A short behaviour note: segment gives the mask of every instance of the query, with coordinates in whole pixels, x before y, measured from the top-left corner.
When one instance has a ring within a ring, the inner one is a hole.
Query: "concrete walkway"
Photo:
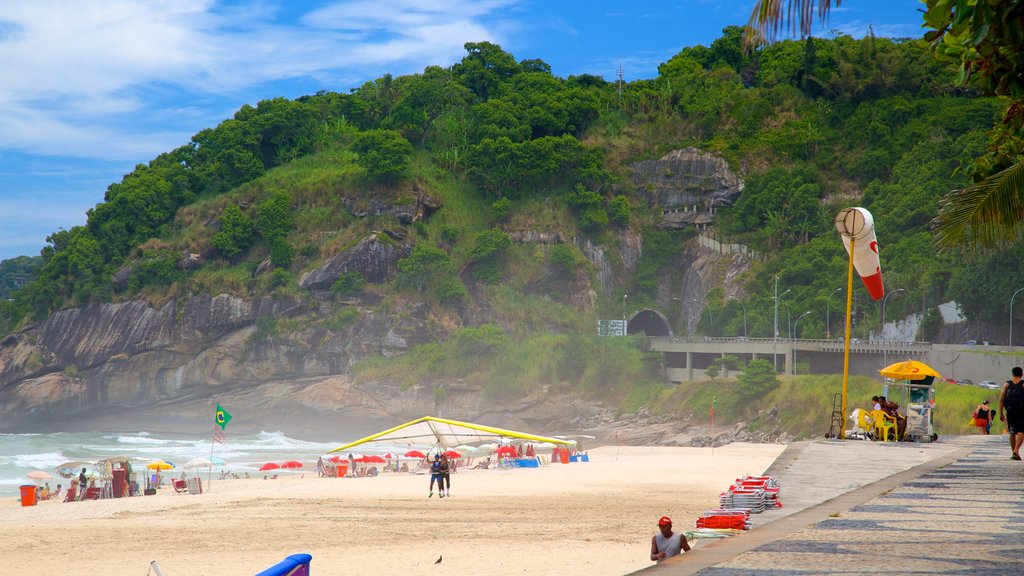
[[[822,441],[790,445],[767,472],[781,480],[780,500],[785,508],[752,516],[753,530],[731,538],[698,543],[692,552],[642,571],[670,575],[732,576],[737,575],[767,576],[864,574],[871,573],[986,575],[1024,574],[1024,546],[1019,539],[1024,523],[1024,462],[1010,460],[1007,436],[946,437],[936,444],[889,444],[855,441]]]

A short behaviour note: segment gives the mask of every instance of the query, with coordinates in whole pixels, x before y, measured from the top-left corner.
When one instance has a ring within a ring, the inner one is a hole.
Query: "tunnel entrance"
[[[661,312],[651,309],[643,309],[636,312],[629,319],[627,323],[627,334],[632,335],[642,333],[650,337],[672,337],[673,334],[667,319]]]

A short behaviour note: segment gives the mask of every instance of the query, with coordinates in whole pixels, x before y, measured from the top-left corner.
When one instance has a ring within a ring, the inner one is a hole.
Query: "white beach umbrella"
[[[214,466],[214,464],[210,459],[203,457],[199,457],[188,460],[182,467],[186,470],[191,470],[201,468],[209,468]]]

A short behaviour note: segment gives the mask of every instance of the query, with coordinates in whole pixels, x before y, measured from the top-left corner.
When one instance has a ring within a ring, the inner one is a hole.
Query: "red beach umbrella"
[[[294,460],[290,461],[287,461],[281,464],[280,467],[286,469],[300,469],[304,466],[302,463]]]
[[[281,467],[276,463],[272,462],[268,462],[261,466],[259,470],[262,471],[267,471],[277,469]]]
[[[450,450],[445,453],[449,458],[459,459],[463,456],[458,452],[454,450]]]
[[[385,459],[379,456],[372,455],[371,456],[367,456],[363,459],[367,463],[386,463]]]
[[[518,455],[516,449],[511,446],[501,446],[495,452],[497,456],[502,457],[515,457]]]
[[[396,456],[392,453],[389,452],[382,456],[386,459],[389,460],[396,458]]]
[[[405,457],[416,458],[426,458],[426,454],[417,450],[410,450],[404,454]]]
[[[338,463],[347,462],[347,459],[341,457],[336,455],[328,459],[328,461],[334,463]]]

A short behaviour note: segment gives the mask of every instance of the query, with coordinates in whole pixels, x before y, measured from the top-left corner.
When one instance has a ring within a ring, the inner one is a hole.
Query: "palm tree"
[[[965,244],[984,248],[1010,243],[1024,236],[1021,224],[1024,220],[1024,43],[1019,32],[1024,28],[1024,11],[1019,0],[996,2],[949,2],[945,0],[925,0],[924,24],[933,29],[924,35],[937,59],[960,63],[960,72],[956,80],[965,84],[975,75],[978,86],[986,93],[1008,97],[1009,103],[1001,124],[993,128],[989,154],[973,161],[966,172],[975,178],[975,183],[963,189],[950,191],[943,199],[940,211],[933,223],[936,243],[942,250]],[[810,35],[815,14],[824,22],[833,4],[833,0],[787,0],[785,10],[782,0],[757,0],[749,22],[745,42],[748,47],[772,41],[785,21],[791,32],[803,38]],[[842,0],[835,0],[838,7]]]

